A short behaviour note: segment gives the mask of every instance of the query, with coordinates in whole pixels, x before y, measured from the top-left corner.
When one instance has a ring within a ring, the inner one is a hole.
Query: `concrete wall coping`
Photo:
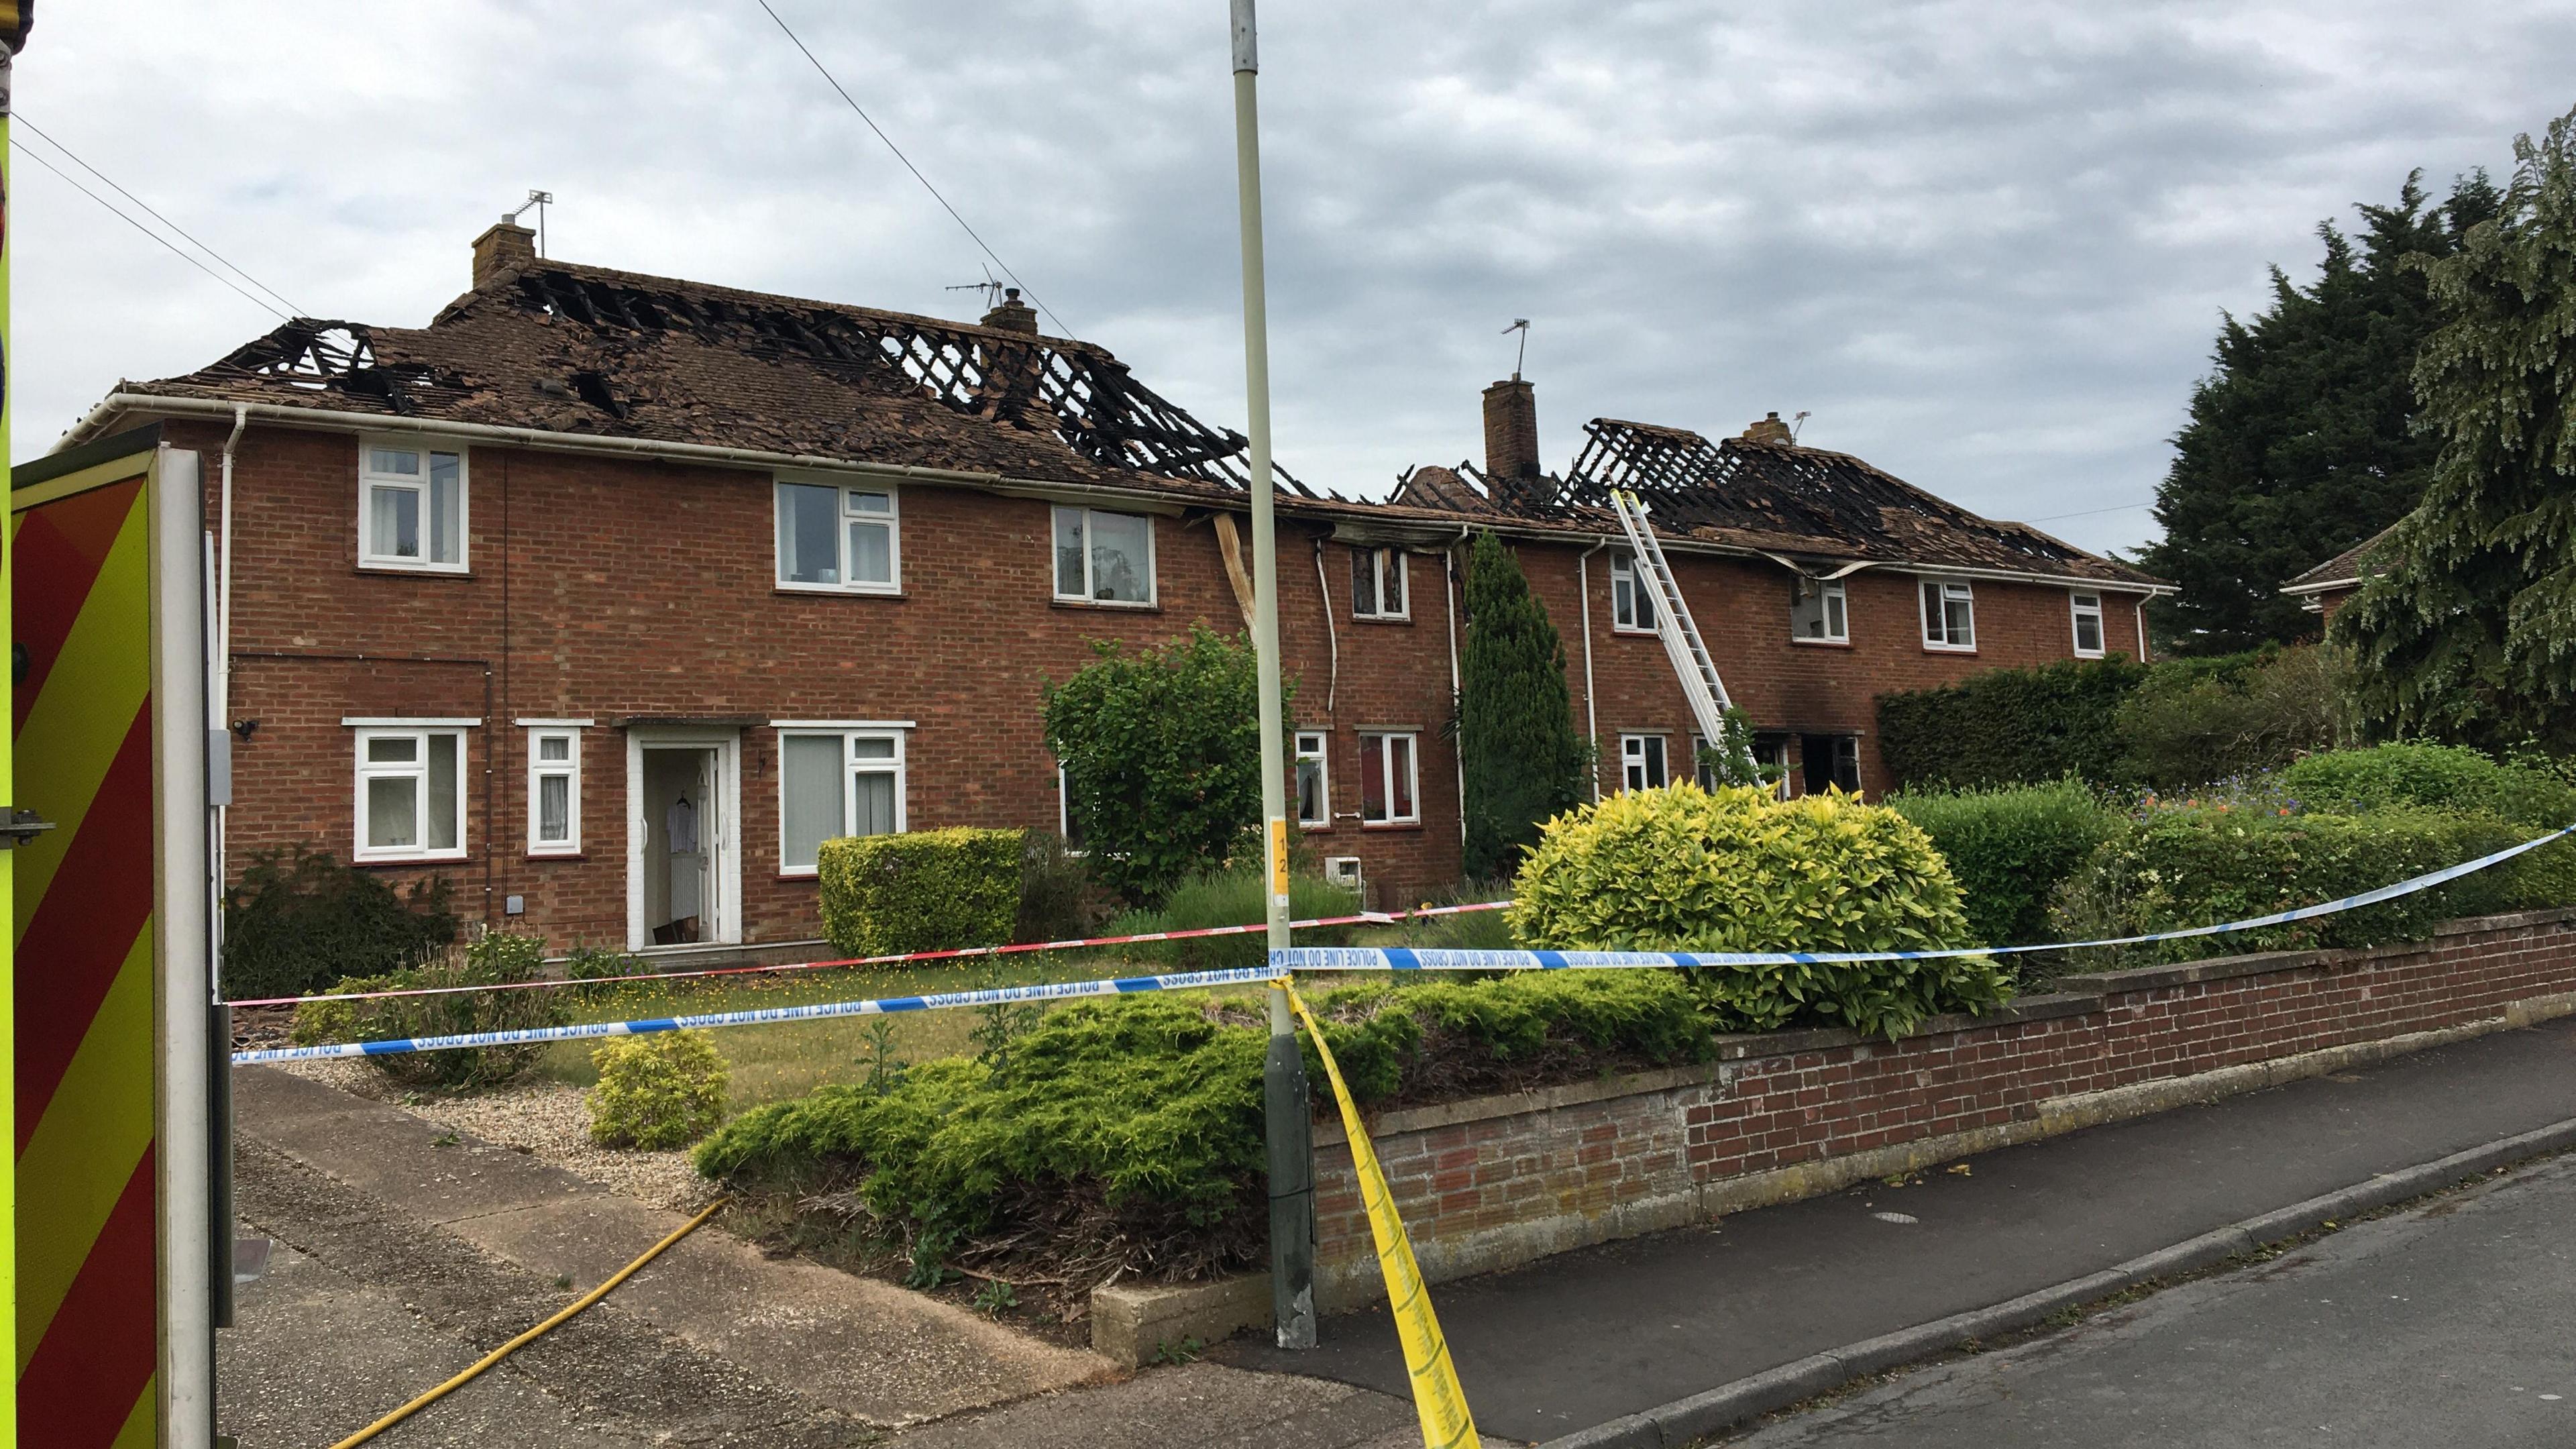
[[[1737,1063],[1864,1046],[1879,1040],[1844,1028],[1803,1028],[1761,1033],[1730,1033],[1717,1036],[1715,1058],[1709,1062],[1592,1078],[1579,1082],[1389,1111],[1369,1117],[1371,1135],[1424,1131],[1564,1108],[1620,1097],[1696,1086],[1723,1079]],[[1907,1040],[2104,1012],[2111,998],[2212,981],[2359,962],[2422,950],[2430,943],[2420,941],[2361,948],[2260,953],[2059,978],[2065,990],[2023,997],[1982,1016],[1954,1013],[1927,1018]],[[2443,921],[2434,926],[2433,939],[2576,922],[2576,906]],[[1313,1139],[1317,1146],[1344,1145],[1348,1138],[1339,1120],[1318,1120]]]

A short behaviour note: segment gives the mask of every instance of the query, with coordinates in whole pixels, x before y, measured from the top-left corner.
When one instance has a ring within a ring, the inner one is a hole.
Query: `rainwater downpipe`
[[[1337,694],[1338,670],[1338,647],[1337,630],[1331,606],[1331,593],[1324,562],[1325,538],[1319,535],[1313,541],[1314,561],[1319,584],[1319,597],[1328,633],[1330,670],[1328,677],[1327,718],[1333,718]]]
[[[230,731],[229,694],[231,667],[232,570],[234,467],[237,444],[247,427],[248,405],[233,404],[233,425],[220,452],[219,519],[215,615],[213,730]],[[216,993],[219,997],[223,925],[220,898],[228,882],[227,837],[229,802],[214,807],[214,844],[211,877],[216,899],[210,928],[211,952],[216,964]]]
[[[1444,605],[1447,613],[1450,672],[1452,677],[1452,706],[1454,719],[1462,701],[1457,636],[1457,592],[1455,562],[1457,546],[1467,541],[1470,531],[1469,526],[1461,525],[1457,540],[1443,552],[1444,576]],[[1453,761],[1456,767],[1458,817],[1462,851],[1466,843],[1467,833],[1463,761],[1463,749],[1453,734]]]
[[[1578,580],[1586,707],[1586,740],[1588,748],[1597,754],[1589,767],[1592,797],[1595,803],[1601,801],[1600,766],[1597,756],[1598,740],[1597,717],[1594,698],[1592,633],[1589,614],[1588,558],[1608,546],[1610,541],[1606,537],[1578,556]]]

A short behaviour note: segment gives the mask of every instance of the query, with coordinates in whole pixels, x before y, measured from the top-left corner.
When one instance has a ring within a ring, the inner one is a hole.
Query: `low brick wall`
[[[1730,1212],[1835,1190],[1863,1179],[2258,1087],[2576,1011],[2576,909],[2444,922],[2430,941],[2362,950],[2260,954],[2064,979],[2062,993],[2025,998],[1989,1017],[1938,1017],[1903,1041],[1865,1040],[1848,1031],[1816,1030],[1725,1037],[1711,1063],[1379,1115],[1370,1128],[1426,1276],[1436,1281],[1499,1269],[1586,1244],[1709,1220]],[[1345,1137],[1338,1124],[1317,1124],[1318,1302],[1329,1311],[1383,1295]]]

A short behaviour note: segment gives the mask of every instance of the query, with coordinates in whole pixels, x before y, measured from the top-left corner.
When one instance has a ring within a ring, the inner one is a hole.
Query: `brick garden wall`
[[[1921,1033],[1893,1043],[1820,1030],[1721,1038],[1719,1060],[1703,1065],[1382,1115],[1371,1130],[1426,1276],[1438,1280],[1507,1267],[1545,1254],[1837,1189],[1866,1178],[2324,1071],[2368,1057],[2576,1011],[2576,909],[2446,922],[2429,942],[2350,951],[2264,954],[2071,978],[2061,993],[2024,999],[1993,1018],[1938,1018]],[[1336,1125],[1317,1124],[1318,1297],[1329,1308],[1360,1303],[1383,1293],[1345,1139]]]

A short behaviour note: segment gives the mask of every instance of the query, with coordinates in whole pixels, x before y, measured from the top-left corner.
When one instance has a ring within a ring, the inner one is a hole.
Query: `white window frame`
[[[1660,733],[1640,732],[1620,734],[1622,791],[1659,788],[1671,782],[1668,736]],[[1654,743],[1652,768],[1659,768],[1664,777],[1660,782],[1645,779],[1650,772],[1650,756],[1646,746],[1649,741]]]
[[[1922,645],[1926,651],[1968,653],[1976,652],[1973,585],[1969,580],[1924,576],[1919,578],[1918,596]],[[1954,641],[1950,638],[1946,620],[1947,606],[1953,599],[1966,602],[1968,609],[1966,639]],[[1933,599],[1941,600],[1942,613],[1935,615]]]
[[[1645,587],[1634,551],[1618,550],[1613,552],[1610,565],[1611,609],[1614,633],[1652,635],[1657,633],[1654,595]],[[1639,624],[1639,605],[1643,605],[1642,616],[1646,622]],[[1626,607],[1623,612],[1623,594]]]
[[[1808,580],[1801,581],[1799,588],[1814,590],[1817,605],[1828,631],[1820,635],[1798,633],[1797,605],[1804,600],[1793,601],[1791,624],[1792,642],[1807,644],[1848,644],[1850,640],[1847,591],[1842,580]]]
[[[352,860],[359,863],[457,861],[469,855],[467,775],[470,757],[466,735],[480,720],[375,718],[343,720],[353,728],[353,762],[354,766]],[[368,786],[375,779],[413,777],[415,784],[415,818],[423,845],[379,848],[368,843]],[[429,835],[428,740],[434,736],[454,737],[456,752],[455,847],[435,850],[425,845]],[[415,759],[407,764],[371,764],[367,758],[370,741],[404,736],[416,740]]]
[[[1065,767],[1059,762],[1054,769],[1058,799],[1058,837],[1064,844],[1066,854],[1076,856],[1088,854],[1086,848],[1076,840],[1071,820],[1069,801],[1069,780]]]
[[[822,593],[897,594],[901,592],[901,504],[898,490],[891,485],[854,483],[840,478],[780,474],[773,477],[773,583],[779,590]],[[788,486],[835,489],[837,506],[834,534],[836,583],[821,583],[790,580],[785,573],[785,557],[779,536]],[[848,530],[853,522],[882,523],[888,532],[888,578],[883,581],[851,581]],[[853,493],[884,498],[887,508],[882,514],[854,509],[849,502]]]
[[[1135,513],[1071,504],[1052,504],[1045,539],[1051,590],[1055,601],[1101,608],[1151,609],[1159,606],[1159,577],[1155,517],[1152,513]],[[1143,600],[1111,600],[1092,597],[1095,530],[1091,519],[1100,515],[1141,520],[1144,524],[1147,595]],[[1083,585],[1081,593],[1063,593],[1057,573],[1056,536],[1058,518],[1067,512],[1082,515],[1083,545]]]
[[[1292,767],[1292,792],[1297,796],[1298,822],[1302,829],[1315,830],[1328,828],[1332,822],[1332,806],[1329,763],[1329,735],[1322,731],[1297,731],[1294,737],[1294,757]],[[1305,816],[1303,793],[1293,778],[1310,759],[1315,763],[1323,813],[1320,819]]]
[[[361,436],[358,441],[357,537],[358,567],[369,570],[456,574],[470,573],[471,498],[469,449],[462,443],[444,443],[430,436],[406,437]],[[373,496],[380,488],[415,492],[420,499],[423,554],[418,559],[372,551],[371,522]],[[457,459],[457,558],[451,562],[436,562],[429,557],[434,525],[430,515],[430,461],[433,454],[449,454]],[[382,448],[419,453],[424,470],[416,476],[376,472],[371,466],[373,451]]]
[[[1352,550],[1355,592],[1358,572],[1363,566],[1369,570],[1372,583],[1372,595],[1378,607],[1364,613],[1353,599],[1352,618],[1385,621],[1407,621],[1411,619],[1408,555],[1401,548],[1354,546]],[[1384,608],[1389,565],[1405,607],[1395,610]]]
[[[1381,798],[1385,801],[1388,813],[1384,820],[1366,819],[1366,796],[1364,788],[1361,799],[1362,824],[1365,829],[1418,825],[1424,820],[1421,790],[1420,732],[1416,730],[1369,729],[1358,731],[1361,761],[1365,762],[1366,742],[1372,738],[1380,740]],[[1395,814],[1397,772],[1394,762],[1395,752],[1384,743],[1399,739],[1406,741],[1405,756],[1406,788],[1402,794],[1411,801],[1411,813]]]
[[[2070,592],[2070,623],[2074,656],[2078,658],[2100,659],[2107,655],[2107,619],[2102,595],[2097,592]],[[2088,649],[2083,641],[2083,623],[2089,616],[2094,626],[2095,644]]]
[[[841,750],[841,835],[828,838],[842,838],[855,833],[856,794],[854,779],[861,773],[890,775],[893,780],[894,834],[908,833],[908,734],[913,725],[908,721],[801,721],[775,723],[779,756],[778,781],[778,873],[785,878],[815,878],[820,864],[792,865],[788,861],[786,740],[793,737],[838,739]],[[894,748],[891,760],[859,760],[853,756],[854,740],[891,740]]]
[[[531,856],[579,856],[582,852],[582,732],[589,721],[520,720],[527,733],[527,799],[528,817],[527,854]],[[560,841],[547,841],[541,838],[541,805],[543,780],[558,776],[567,779],[567,838]],[[543,740],[560,739],[568,741],[567,761],[546,761],[541,758]]]

